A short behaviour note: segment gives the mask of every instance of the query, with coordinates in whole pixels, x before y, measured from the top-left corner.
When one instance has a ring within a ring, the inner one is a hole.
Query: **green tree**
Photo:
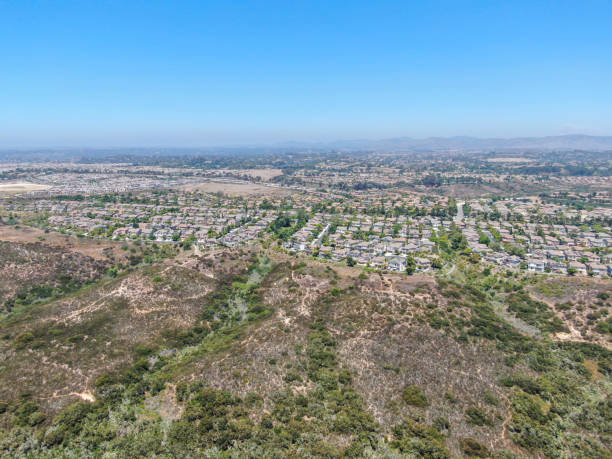
[[[416,269],[416,262],[412,256],[409,256],[406,261],[406,273],[410,275],[414,274],[414,273]]]

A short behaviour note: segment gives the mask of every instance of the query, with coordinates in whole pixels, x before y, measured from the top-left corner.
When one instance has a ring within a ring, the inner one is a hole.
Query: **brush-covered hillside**
[[[183,254],[147,263],[126,264],[109,275],[97,262],[68,256],[44,258],[47,248],[12,246],[0,269],[30,272],[32,263],[42,263],[40,283],[61,290],[61,275],[81,280],[61,294],[35,297],[4,310],[0,323],[0,454],[4,457],[68,458],[325,457],[593,457],[611,457],[612,410],[610,333],[604,324],[610,305],[610,282],[601,280],[593,287],[584,284],[579,296],[536,279],[461,265],[449,275],[437,277],[379,273],[291,256],[261,246],[202,254]],[[4,300],[13,299],[18,287],[4,287]],[[42,254],[29,256],[20,256],[25,250]]]

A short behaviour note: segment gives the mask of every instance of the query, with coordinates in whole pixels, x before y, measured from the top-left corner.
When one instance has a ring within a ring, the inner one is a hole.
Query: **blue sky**
[[[267,1],[256,2],[118,1],[0,1],[0,147],[21,146],[196,146],[253,144],[295,140],[320,141],[340,139],[469,135],[482,137],[575,134],[612,135],[612,1],[411,2]]]

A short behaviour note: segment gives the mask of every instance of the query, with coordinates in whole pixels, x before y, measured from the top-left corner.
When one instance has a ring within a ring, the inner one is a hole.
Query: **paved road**
[[[462,221],[464,217],[463,208],[464,202],[462,201],[457,201],[456,205],[457,207],[457,214],[454,218],[455,223],[456,222],[460,222]]]
[[[321,232],[316,239],[311,242],[311,246],[314,247],[315,245],[320,243],[322,239],[328,231],[331,225],[329,224],[327,224],[327,225]]]

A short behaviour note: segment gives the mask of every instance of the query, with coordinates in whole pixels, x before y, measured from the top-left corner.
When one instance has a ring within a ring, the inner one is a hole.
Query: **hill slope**
[[[515,326],[528,319],[538,332],[526,334],[503,319],[495,304],[509,304],[506,314],[514,314],[512,307],[527,299],[518,279],[508,279],[487,291],[483,275],[473,271],[460,283],[431,277],[365,273],[358,269],[293,258],[253,248],[246,251],[221,252],[201,257],[187,257],[133,270],[115,279],[103,280],[69,296],[13,313],[2,321],[1,361],[2,389],[0,452],[6,456],[95,457],[116,453],[117,457],[379,457],[410,456],[437,457],[610,456],[610,352],[603,347],[583,342],[557,342],[549,338],[560,326],[553,314],[517,317]]]

